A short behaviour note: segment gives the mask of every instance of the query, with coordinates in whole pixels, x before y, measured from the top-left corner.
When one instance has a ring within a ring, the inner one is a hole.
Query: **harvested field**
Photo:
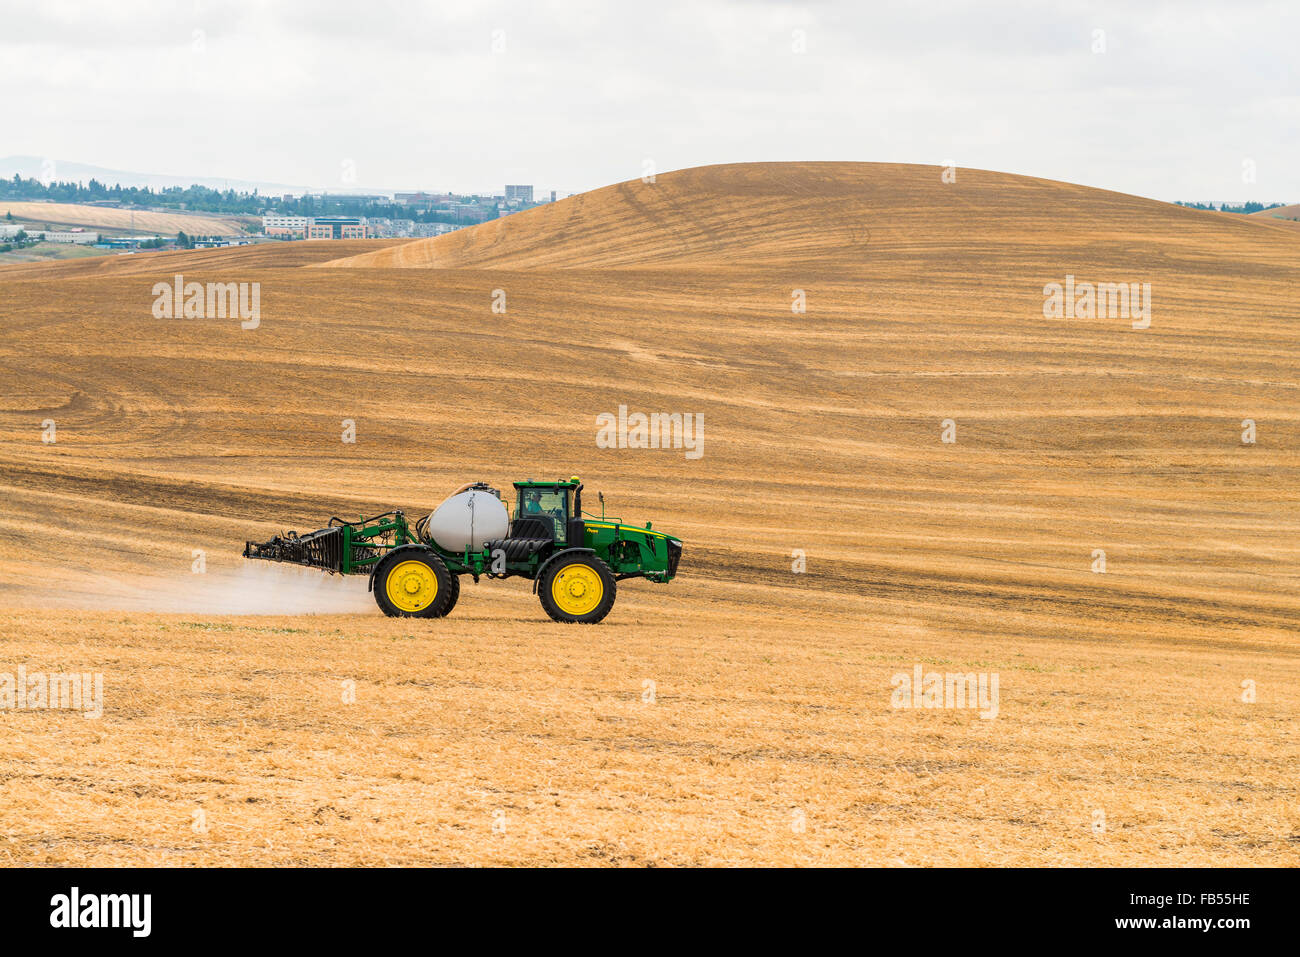
[[[7,384],[1,409],[0,670],[102,672],[104,714],[2,709],[6,863],[388,864],[1295,864],[1300,857],[1295,718],[1300,699],[1300,304],[1300,232],[1284,221],[1206,213],[1068,184],[965,169],[945,185],[937,168],[844,163],[717,166],[626,183],[428,241],[301,243],[0,267],[0,362]],[[666,586],[627,581],[606,623],[589,629],[550,623],[523,581],[471,584],[448,620],[388,621],[356,582],[242,567],[243,540],[397,506],[416,516],[461,483],[577,475],[607,496],[611,513],[679,535],[686,543],[680,578]],[[180,273],[197,282],[260,282],[262,321],[154,319],[152,287]],[[619,409],[702,414],[705,453],[596,447],[595,416]],[[998,677],[998,712],[892,708],[891,680],[923,670]],[[1044,285],[1081,282],[1151,284],[1150,326],[1119,317],[1044,319]]]
[[[125,233],[133,229],[138,233],[156,233],[173,236],[182,231],[192,235],[245,235],[244,225],[258,222],[257,218],[245,216],[229,216],[183,211],[171,212],[64,203],[29,202],[13,200],[0,200],[0,217],[10,212],[16,220],[37,225],[48,224],[54,228],[78,227]]]

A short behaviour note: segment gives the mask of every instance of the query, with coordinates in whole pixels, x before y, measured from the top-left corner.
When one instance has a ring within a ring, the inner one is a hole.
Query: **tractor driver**
[[[525,513],[528,515],[540,515],[544,513],[541,504],[541,491],[534,489],[527,494],[525,501]]]

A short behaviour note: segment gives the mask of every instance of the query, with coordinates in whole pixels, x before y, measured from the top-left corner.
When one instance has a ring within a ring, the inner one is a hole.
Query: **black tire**
[[[402,550],[386,557],[376,570],[373,585],[376,602],[385,615],[393,617],[435,618],[446,613],[449,598],[453,593],[455,578],[448,571],[443,561],[431,549]],[[420,588],[434,592],[427,600],[422,599]],[[429,588],[429,581],[436,582],[436,588]],[[416,587],[414,591],[409,590],[413,583]],[[424,572],[418,566],[424,566]]]
[[[595,624],[604,619],[615,603],[617,583],[609,567],[594,555],[578,554],[558,559],[546,568],[538,585],[538,592],[542,606],[553,620],[568,623]],[[563,599],[570,607],[564,609],[556,596],[565,594],[565,581],[570,583],[567,596]],[[590,598],[596,579],[600,584],[600,592],[594,600]],[[581,583],[582,593],[574,594],[575,580]]]
[[[460,575],[450,575],[450,586],[443,604],[434,617],[444,617],[450,614],[456,605],[460,594],[461,586]]]

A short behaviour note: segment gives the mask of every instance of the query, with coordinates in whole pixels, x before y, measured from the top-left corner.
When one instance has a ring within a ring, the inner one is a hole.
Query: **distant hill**
[[[333,240],[265,242],[236,247],[190,250],[146,251],[53,263],[45,261],[25,263],[11,257],[12,265],[0,265],[0,282],[27,280],[57,281],[86,278],[115,279],[140,276],[156,277],[191,270],[254,270],[293,269],[317,265],[339,256],[351,256],[407,241],[399,239],[370,239],[366,240]]]
[[[11,213],[15,221],[38,225],[48,224],[53,227],[77,226],[119,233],[128,232],[134,227],[135,232],[173,236],[182,231],[192,235],[219,235],[226,236],[245,235],[243,225],[260,221],[253,217],[218,216],[192,212],[164,212],[72,204],[13,201],[0,199],[0,221],[4,221],[5,213]]]
[[[1300,221],[1300,204],[1292,204],[1292,205],[1277,207],[1252,213],[1251,216],[1259,218],[1277,218],[1295,221]]]
[[[1060,182],[983,170],[960,170],[957,184],[944,184],[936,167],[874,163],[805,162],[719,165],[662,173],[653,184],[634,179],[434,238],[424,239],[330,264],[339,267],[528,269],[681,266],[802,265],[880,268],[885,261],[916,265],[926,262],[945,272],[956,262],[1001,260],[1019,265],[1029,257],[1067,264],[1077,258],[1073,237],[1088,236],[1096,259],[1127,262],[1134,247],[1213,248],[1236,229],[1255,234],[1265,220],[1209,214],[1156,200]]]

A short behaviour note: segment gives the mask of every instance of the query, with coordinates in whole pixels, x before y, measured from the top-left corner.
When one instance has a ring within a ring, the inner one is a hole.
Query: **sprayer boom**
[[[330,519],[327,527],[305,534],[289,531],[264,543],[247,541],[242,555],[246,558],[293,563],[325,570],[331,573],[351,574],[365,571],[391,549],[414,541],[401,510],[353,522],[346,522],[336,517]]]

